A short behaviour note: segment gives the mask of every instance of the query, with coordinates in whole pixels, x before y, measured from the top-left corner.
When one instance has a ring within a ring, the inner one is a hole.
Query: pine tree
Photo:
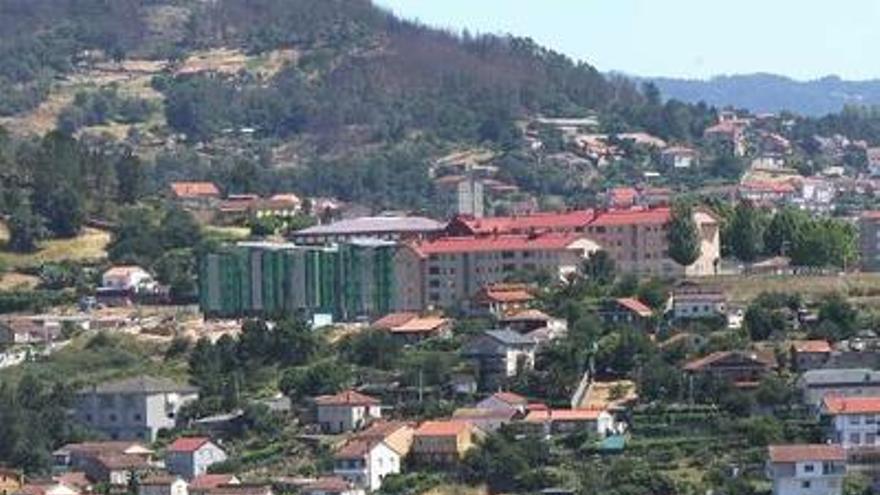
[[[667,237],[669,244],[669,257],[681,266],[688,266],[692,264],[699,258],[701,251],[698,227],[694,219],[694,214],[692,206],[686,203],[678,203],[673,206],[671,219],[668,230]]]

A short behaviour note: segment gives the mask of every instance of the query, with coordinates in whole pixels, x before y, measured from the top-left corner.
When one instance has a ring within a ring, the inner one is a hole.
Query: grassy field
[[[107,257],[106,248],[111,239],[110,233],[101,230],[86,228],[80,236],[72,239],[49,240],[40,244],[40,248],[37,252],[24,254],[14,253],[6,251],[0,251],[0,264],[12,270],[25,267],[36,266],[49,262],[57,262],[66,260],[83,262],[100,261]],[[0,245],[5,245],[8,239],[8,232],[5,225],[0,224]]]
[[[796,292],[809,299],[815,299],[829,293],[838,292],[852,297],[858,301],[880,296],[880,274],[870,273],[820,276],[780,276],[766,275],[744,276],[724,276],[708,279],[699,282],[710,285],[721,286],[728,294],[731,300],[736,303],[746,303],[762,292]]]
[[[95,333],[89,333],[72,339],[70,344],[46,358],[5,369],[0,371],[0,382],[9,380],[16,381],[25,374],[32,374],[49,382],[58,381],[77,384],[96,383],[106,380],[146,374],[186,380],[186,363],[178,360],[166,361],[163,357],[166,345],[145,342],[129,335],[108,335],[95,340]]]

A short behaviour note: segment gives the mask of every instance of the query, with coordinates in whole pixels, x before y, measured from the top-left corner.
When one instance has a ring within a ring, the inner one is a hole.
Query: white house
[[[317,407],[317,420],[323,431],[330,433],[338,433],[358,430],[369,424],[372,420],[381,418],[381,405],[379,400],[352,390],[348,390],[332,396],[322,396],[315,399]]]
[[[725,294],[721,290],[699,288],[695,287],[679,288],[674,291],[672,304],[673,310],[673,314],[676,319],[695,319],[722,316],[726,314],[727,298]]]
[[[159,430],[176,427],[178,413],[182,407],[198,398],[198,389],[166,379],[143,376],[104,383],[83,389],[78,394],[75,409],[75,417],[86,426],[102,433],[114,440],[141,440],[149,442],[155,441]]]
[[[124,291],[136,291],[140,288],[149,285],[153,283],[153,278],[147,271],[140,267],[131,265],[132,266],[116,266],[109,269],[102,276],[102,288]]]
[[[773,445],[769,446],[768,475],[773,481],[773,495],[838,495],[842,494],[843,480],[846,473],[846,454],[842,447],[835,445],[816,444],[814,445]]]
[[[479,372],[479,382],[483,388],[495,388],[508,378],[516,376],[519,372],[534,369],[537,344],[534,340],[511,330],[488,330],[472,340],[463,348],[462,353],[465,358],[473,361],[476,365]]]
[[[677,169],[685,169],[690,168],[696,163],[698,156],[697,152],[691,148],[680,146],[673,146],[664,150],[661,154],[661,160],[664,165]]]
[[[880,417],[880,396],[868,397],[857,397],[825,396],[820,409],[820,415],[830,418],[830,429],[829,434],[833,442],[839,444],[846,449],[857,447],[872,447],[880,445],[878,441],[878,417]]]
[[[334,474],[353,484],[354,486],[363,488],[368,491],[374,491],[380,488],[385,477],[391,474],[401,473],[401,454],[396,451],[384,441],[374,438],[365,439],[361,438],[355,438],[348,442],[334,454]]]
[[[157,474],[146,477],[138,482],[138,495],[188,495],[188,483],[178,476],[162,475]]]
[[[166,451],[165,461],[168,472],[190,480],[207,473],[210,466],[227,460],[227,453],[207,437],[182,437],[175,440]]]

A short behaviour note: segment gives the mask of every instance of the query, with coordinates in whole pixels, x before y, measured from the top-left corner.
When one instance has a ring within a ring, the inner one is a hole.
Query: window
[[[802,481],[801,484],[802,489],[810,489],[811,487],[811,481]]]
[[[435,266],[431,266],[429,269],[429,275],[438,275],[440,274],[440,270],[439,268]]]
[[[861,443],[860,434],[858,433],[851,433],[850,436],[850,443],[856,445],[862,444]]]
[[[861,417],[857,415],[853,415],[849,417],[849,424],[854,425],[859,425],[861,422]]]
[[[868,445],[875,445],[876,443],[876,433],[866,433],[865,436],[865,444]]]
[[[110,422],[116,422],[117,420],[117,416],[114,414],[110,414],[108,418]]]
[[[135,422],[136,421],[141,421],[142,419],[142,418],[141,414],[134,414],[133,418]]]
[[[815,466],[812,464],[808,464],[804,465],[804,471],[807,473],[811,473],[815,471]]]

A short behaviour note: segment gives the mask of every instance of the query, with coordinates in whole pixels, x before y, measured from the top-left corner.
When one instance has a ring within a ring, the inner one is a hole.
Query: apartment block
[[[593,241],[610,254],[619,272],[647,276],[681,276],[698,277],[715,275],[716,262],[720,259],[720,230],[718,221],[708,212],[697,210],[694,214],[694,219],[698,227],[701,241],[701,254],[698,260],[690,266],[682,267],[668,257],[667,227],[671,219],[671,209],[665,206],[653,207],[641,206],[600,210],[579,210],[557,213],[541,213],[523,216],[474,219],[456,218],[447,226],[447,234],[455,236],[474,236],[483,237],[513,234],[578,233]]]
[[[394,291],[394,269],[393,262],[396,246],[393,242],[369,239],[358,239],[340,245],[314,246],[302,246],[286,243],[239,243],[206,255],[200,261],[200,307],[207,316],[226,317],[261,316],[268,317],[283,315],[310,317],[317,314],[325,314],[341,320],[382,315],[392,310]]]
[[[563,277],[567,274],[576,272],[588,256],[599,249],[598,245],[582,235],[549,233],[541,235],[505,235],[478,237],[451,237],[403,245],[396,255],[395,264],[396,278],[399,282],[396,300],[400,309],[417,310],[429,307],[446,308],[468,303],[484,286],[501,282],[516,274],[532,272],[544,272],[556,277]]]

